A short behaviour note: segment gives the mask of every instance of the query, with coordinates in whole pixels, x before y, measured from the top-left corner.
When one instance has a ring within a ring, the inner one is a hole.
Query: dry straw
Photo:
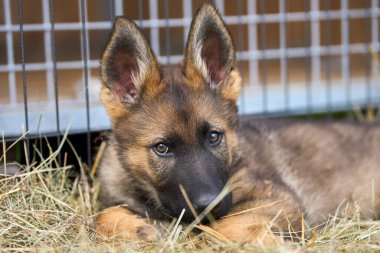
[[[98,189],[96,182],[88,178],[83,165],[79,168],[74,168],[64,162],[60,167],[56,157],[62,146],[61,144],[57,150],[51,150],[47,157],[43,157],[39,150],[34,151],[42,162],[37,163],[31,160],[28,165],[15,164],[21,169],[16,175],[6,175],[6,169],[11,161],[7,160],[7,152],[15,143],[11,144],[7,147],[3,141],[2,149],[6,152],[0,157],[0,163],[2,170],[0,177],[0,252],[131,252],[135,251],[172,252],[210,252],[269,252],[334,252],[339,251],[346,252],[380,252],[380,221],[362,220],[357,208],[344,208],[331,218],[327,223],[315,228],[304,227],[298,237],[294,237],[275,246],[267,246],[259,244],[245,245],[238,245],[230,241],[210,228],[195,222],[187,226],[180,223],[181,217],[169,224],[156,224],[162,231],[162,239],[156,243],[130,242],[117,242],[101,240],[94,231],[93,222],[98,211],[97,201]],[[191,228],[195,228],[202,233],[194,233]],[[62,142],[68,142],[66,133]],[[201,213],[199,219],[205,217],[206,213]],[[79,165],[83,163],[78,156]],[[272,203],[278,205],[280,210],[281,203]]]

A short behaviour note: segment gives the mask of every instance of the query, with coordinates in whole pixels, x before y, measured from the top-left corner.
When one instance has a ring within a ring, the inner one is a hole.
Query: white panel
[[[16,86],[16,82],[14,70],[14,56],[13,39],[11,29],[12,24],[11,21],[11,11],[10,0],[4,0],[4,21],[5,19],[4,31],[6,31],[6,35],[7,57],[7,63],[10,69],[6,72],[9,72],[8,77],[9,81],[10,99],[10,103],[15,106],[17,99]]]

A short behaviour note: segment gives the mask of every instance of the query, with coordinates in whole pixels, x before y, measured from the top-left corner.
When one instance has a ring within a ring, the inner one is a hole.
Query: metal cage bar
[[[379,52],[380,51],[379,40],[379,2],[376,0],[371,0],[371,43],[370,48],[371,46],[371,51],[375,54]],[[371,63],[371,76],[375,76],[379,71],[379,65],[376,61],[376,59],[372,58]],[[370,88],[369,92],[371,93],[371,92],[373,88],[371,85]],[[372,105],[372,101],[371,104],[369,105]]]
[[[51,25],[50,40],[49,38],[50,45],[45,45],[46,47],[50,47],[51,59],[53,66],[51,71],[52,73],[52,80],[54,87],[55,112],[56,122],[56,132],[57,144],[58,146],[61,140],[60,133],[61,135],[60,126],[60,120],[59,97],[59,91],[57,73],[56,49],[55,46],[55,31],[54,27],[55,23],[55,0],[49,0],[48,6],[49,12],[49,20]],[[60,165],[62,162],[61,158],[61,154],[59,152],[58,157],[58,161]]]
[[[370,27],[372,22],[371,17],[371,4],[372,4],[371,0],[365,0],[366,4],[366,7],[367,15],[365,19],[365,28],[364,26],[365,34],[366,49],[365,64],[365,73],[366,91],[365,89],[367,104],[366,102],[367,107],[368,107],[372,106],[371,89],[372,84],[371,77],[371,63],[372,59],[371,54],[371,31]]]
[[[308,35],[309,28],[309,24],[306,22],[304,22],[304,37],[305,55],[304,59],[305,67],[305,105],[306,103],[305,111],[308,115],[309,116],[311,115],[313,111],[312,104],[312,97],[313,99],[311,85],[312,81],[311,66],[311,59],[312,55],[311,50],[309,45],[311,45],[311,39]],[[311,5],[310,1],[308,0],[304,0],[304,10],[305,20],[310,20],[310,16],[309,12]]]
[[[264,115],[267,114],[268,110],[268,99],[267,78],[267,65],[268,51],[266,48],[266,28],[265,23],[266,25],[265,12],[265,0],[260,0],[259,4],[260,4],[261,23],[262,23],[260,32],[262,48],[262,72],[261,76],[262,80],[262,110]]]
[[[292,2],[285,0],[271,1],[259,0],[240,0],[236,2],[216,0],[215,4],[222,14],[228,14],[224,18],[228,26],[232,25],[237,33],[235,37],[238,65],[249,68],[243,73],[242,95],[239,102],[240,112],[262,114],[277,113],[281,114],[304,113],[350,109],[358,105],[380,105],[380,96],[378,64],[373,56],[380,52],[379,29],[380,8],[378,0],[365,0],[368,5],[355,9],[348,5],[351,1],[303,0],[304,9],[290,10]],[[99,59],[90,59],[89,40],[91,35],[110,30],[115,16],[126,15],[131,11],[138,14],[136,22],[150,34],[150,41],[159,61],[172,64],[180,62],[183,56],[172,52],[175,45],[186,41],[193,13],[193,0],[182,0],[177,6],[182,5],[182,17],[175,13],[170,1],[149,0],[145,1],[110,0],[107,4],[111,15],[97,21],[87,21],[87,0],[78,0],[80,21],[76,22],[54,22],[54,0],[42,0],[37,2],[42,4],[41,20],[36,23],[12,23],[11,9],[21,6],[23,0],[19,0],[19,5],[11,5],[11,0],[3,0],[4,10],[4,21],[0,26],[0,33],[5,34],[6,60],[0,66],[0,73],[8,79],[9,103],[1,104],[0,113],[0,125],[10,130],[8,135],[20,134],[11,126],[28,123],[27,128],[35,134],[38,117],[43,116],[41,132],[45,133],[57,134],[68,125],[68,119],[74,114],[77,119],[73,132],[87,132],[104,129],[109,127],[105,113],[97,99],[88,94],[100,81],[93,80],[94,70],[99,68]],[[75,58],[64,61],[57,61],[55,54],[55,32],[77,31],[81,35],[82,58]],[[14,48],[15,34],[24,36],[23,32],[33,32],[43,36],[45,60],[25,61],[25,48],[20,46],[24,59],[20,61],[14,57],[19,48]],[[58,70],[84,70],[80,86],[83,94],[58,100],[58,94],[66,87],[58,86],[57,74]],[[26,71],[31,72],[45,71],[47,96],[46,100],[28,102],[27,91],[27,84],[34,84],[30,80],[26,81]],[[350,38],[350,22],[356,19],[365,19],[368,25],[365,32],[365,40],[353,42]],[[357,77],[351,71],[350,56],[365,55],[367,68],[364,75]],[[305,42],[294,45],[291,42],[292,31],[291,22],[299,22],[304,24],[304,38],[298,39]],[[305,75],[305,79],[299,78],[293,79],[293,63],[299,60],[295,58],[303,58],[305,63],[300,69]],[[341,43],[333,44],[331,37],[335,34],[332,30],[330,23],[340,21]],[[337,58],[342,71],[340,76],[333,75],[331,67]],[[17,93],[18,83],[16,78],[21,75],[25,101],[21,100],[21,93]],[[183,42],[171,32],[179,30],[171,28],[183,28]],[[278,29],[280,43],[274,43],[270,33]],[[339,4],[340,8],[332,9],[324,3]],[[164,4],[163,17],[159,12],[159,4]],[[21,110],[25,115],[25,119],[20,120]],[[279,78],[273,74],[274,69],[279,74]],[[146,11],[150,17],[145,17]]]
[[[351,90],[350,75],[350,58],[349,35],[349,17],[347,12],[349,8],[349,4],[348,0],[342,0],[340,1],[342,10],[341,13],[341,38],[342,42],[341,51],[341,59],[342,75],[342,79],[343,85],[347,86],[346,87],[345,92],[346,90],[346,110],[350,110],[352,106]]]
[[[279,0],[279,11],[281,15],[280,24],[280,58],[281,80],[282,85],[283,83],[284,91],[284,107],[285,111],[289,111],[289,93],[288,72],[287,39],[288,39],[287,30],[287,4],[286,0]]]
[[[332,33],[331,28],[331,19],[327,19],[325,22],[324,28],[325,30],[324,39],[327,51],[326,58],[327,63],[325,64],[326,66],[325,82],[326,88],[326,109],[328,118],[331,118],[332,108],[332,91],[331,93],[332,85],[332,74],[331,67],[332,69],[331,50],[331,37]],[[326,0],[323,1],[324,9],[325,11],[327,16],[329,16],[330,5],[330,1]]]
[[[165,53],[166,59],[165,63],[168,64],[172,63],[171,62],[171,56],[170,51],[171,47],[170,38],[170,28],[168,24],[169,22],[170,9],[169,0],[164,0],[164,14],[166,22],[165,29]]]
[[[51,29],[49,29],[44,32],[44,44],[45,62],[47,65],[52,66],[52,55],[51,38],[52,40],[51,33]],[[53,100],[54,98],[54,83],[53,68],[50,68],[46,70],[46,79],[47,95],[49,100]],[[51,27],[49,7],[49,0],[42,0],[43,25],[47,27]]]
[[[279,59],[281,53],[281,49],[265,49],[265,57],[262,51],[256,52],[251,50],[238,52],[237,56],[238,60],[251,60],[274,59]],[[314,49],[313,53],[313,57],[316,56],[316,57],[325,56],[330,52],[331,55],[341,55],[342,49],[343,51],[343,46],[339,45],[330,45],[329,47],[323,46],[317,46],[317,50]],[[57,69],[82,69],[83,65],[82,61],[62,61],[57,63]],[[366,51],[366,45],[368,44],[362,43],[349,44],[347,53],[352,54],[364,54]],[[305,56],[305,51],[304,47],[296,47],[292,48],[287,48],[287,58],[297,58]],[[39,62],[41,63],[25,63],[29,71],[36,71],[47,70],[52,68],[52,66],[45,63]],[[18,72],[22,71],[22,64],[16,64],[12,65],[0,65],[0,72],[8,72],[13,71]],[[99,60],[88,60],[88,68],[99,68]],[[178,63],[182,59],[182,55],[171,55],[172,63]],[[165,60],[165,55],[156,55],[160,61]],[[376,47],[378,47],[380,42],[375,43]],[[320,67],[317,68],[320,70]]]
[[[311,86],[311,90],[313,90],[313,86],[314,86],[319,83],[320,83],[321,64],[320,55],[321,57],[320,35],[320,24],[319,24],[321,17],[319,7],[319,1],[317,0],[310,0],[311,12],[310,17],[311,15],[311,30],[313,31],[311,35],[311,45],[312,61],[311,66],[312,64],[311,81],[312,79]]]
[[[29,151],[30,147],[29,138],[29,124],[28,105],[27,86],[26,73],[25,56],[24,39],[23,18],[23,2],[24,1],[20,0],[18,2],[19,25],[20,33],[20,49],[21,53],[20,58],[21,56],[22,73],[23,95],[24,111],[25,121],[26,145],[27,143],[26,157],[28,161],[29,159]]]
[[[89,99],[89,81],[88,74],[89,70],[88,66],[89,56],[89,51],[88,30],[86,29],[87,23],[87,0],[79,0],[78,5],[79,3],[80,18],[82,25],[81,40],[81,44],[82,50],[81,50],[83,62],[83,73],[85,93],[85,101],[86,101],[85,105],[86,109],[87,143],[87,165],[91,168],[91,134],[90,136],[91,130],[90,112]]]
[[[193,14],[192,5],[192,0],[183,0],[182,5],[182,11],[184,20],[186,20],[189,22],[185,22],[184,27],[183,37],[183,41],[185,42],[187,38],[189,32],[191,19]]]
[[[114,4],[115,10],[115,12],[114,10],[116,16],[120,16],[123,15],[124,11],[123,12],[124,3],[123,5],[123,0],[115,0],[115,6]]]
[[[224,15],[225,11],[224,6],[225,8],[224,4],[224,0],[215,0],[215,5],[218,9],[221,15]]]
[[[165,19],[159,19],[156,12],[158,9],[156,0],[149,0],[149,3],[155,3],[150,6],[150,12],[153,18],[142,20],[142,26],[145,28],[159,28],[168,25],[172,27],[183,27],[190,24],[191,19],[185,18],[171,18],[167,25]],[[328,17],[323,11],[319,10],[319,0],[310,0],[312,4],[310,19],[312,20],[324,20],[328,19],[340,20],[343,12],[339,10],[330,10]],[[249,14],[240,16],[234,15],[223,17],[227,24],[233,25],[237,25],[240,20],[245,24],[261,23],[261,19],[259,15],[253,15]],[[80,22],[64,22],[62,23],[56,23],[56,31],[82,30],[82,26]],[[100,30],[109,29],[113,24],[109,21],[93,21],[88,23],[86,29],[91,30]],[[358,19],[367,17],[366,11],[361,9],[350,9],[346,11],[346,15],[351,19]],[[287,22],[300,22],[305,21],[305,17],[304,12],[292,12],[287,14]],[[46,27],[42,24],[24,24],[24,31],[48,31],[50,27]],[[269,14],[265,14],[265,23],[279,23],[281,20],[281,13],[271,13]],[[5,32],[9,31],[13,32],[17,32],[19,29],[18,25],[0,25],[0,32]],[[379,17],[380,13],[380,7],[373,7],[371,11],[373,16]],[[115,4],[115,10],[117,11],[116,15],[123,15],[123,13],[119,6],[124,6],[121,4]]]
[[[253,22],[255,23],[249,23],[248,28],[248,42],[250,51],[257,52],[258,50],[258,45],[257,26],[257,22]],[[259,70],[258,61],[253,59],[249,61],[249,72],[250,80],[252,85],[256,85],[260,82],[258,82],[259,78]],[[257,1],[255,0],[248,0],[247,4],[248,14],[251,16],[257,15]]]
[[[143,23],[142,27],[150,27],[151,45],[154,52],[158,55],[160,55],[160,51],[159,32],[159,26],[153,27],[148,26],[150,25],[144,24],[145,19],[141,22]],[[149,11],[150,19],[153,23],[157,22],[158,18],[158,10],[157,1],[155,0],[149,0]],[[170,20],[168,23],[167,20],[163,19],[162,22],[162,27],[165,27],[166,25],[170,25]]]
[[[243,49],[243,39],[244,41],[243,34],[243,24],[240,20],[237,30],[237,35],[235,47],[236,51],[242,51]],[[241,113],[245,111],[245,102],[244,98],[246,94],[245,93],[244,85],[241,90],[240,109]],[[243,11],[242,0],[237,0],[236,3],[237,14],[239,17],[241,16]],[[238,69],[242,65],[241,61],[238,61]]]

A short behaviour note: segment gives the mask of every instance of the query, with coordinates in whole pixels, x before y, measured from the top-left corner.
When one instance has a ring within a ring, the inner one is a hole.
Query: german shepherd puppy
[[[289,231],[290,226],[295,232],[300,228],[302,217],[311,225],[317,225],[323,222],[342,205],[351,202],[359,204],[362,215],[375,219],[380,213],[380,126],[328,122],[318,123],[270,120],[245,119],[238,117],[237,101],[241,82],[236,62],[232,40],[222,19],[213,5],[207,2],[198,11],[193,19],[182,63],[176,66],[160,66],[146,39],[133,21],[121,17],[116,20],[112,35],[102,57],[101,72],[103,82],[101,99],[112,121],[112,128],[105,153],[100,165],[99,178],[101,184],[102,202],[107,209],[97,218],[97,231],[104,235],[122,235],[129,240],[145,239],[154,240],[160,237],[159,229],[152,224],[150,219],[163,220],[178,217],[184,208],[183,222],[191,221],[217,198],[227,183],[231,180],[231,189],[210,212],[216,220],[209,225],[225,237],[240,243],[251,242],[272,235],[265,229],[270,221],[274,230]]]

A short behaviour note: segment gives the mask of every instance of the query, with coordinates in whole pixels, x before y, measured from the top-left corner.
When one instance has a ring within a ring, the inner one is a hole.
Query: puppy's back
[[[242,119],[241,124],[241,137],[243,149],[248,150],[255,154],[248,167],[258,170],[257,162],[262,164],[260,171],[252,171],[254,173],[274,175],[279,178],[281,184],[285,184],[294,197],[299,200],[301,206],[312,224],[320,223],[330,214],[334,214],[339,206],[343,206],[348,202],[358,203],[363,214],[369,217],[377,217],[380,213],[380,124],[363,124],[344,122],[315,122],[284,120],[252,120]],[[247,158],[253,155],[246,154]]]

